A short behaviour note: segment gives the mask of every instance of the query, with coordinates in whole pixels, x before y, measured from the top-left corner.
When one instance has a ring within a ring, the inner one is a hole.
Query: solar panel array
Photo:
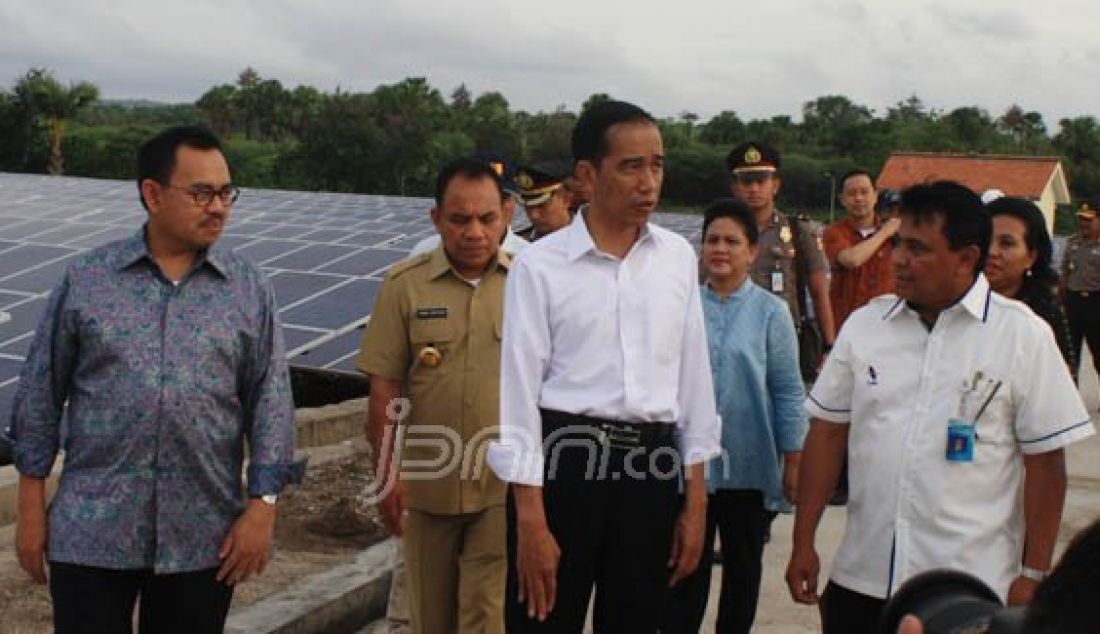
[[[318,368],[352,371],[362,332],[387,267],[406,256],[413,244],[435,232],[428,217],[430,199],[381,196],[249,189],[242,193],[220,242],[259,263],[274,284],[291,364]],[[5,427],[20,368],[49,292],[60,278],[66,265],[88,248],[134,234],[146,217],[138,201],[134,182],[0,173],[0,430]],[[699,218],[661,213],[654,219],[698,244]]]

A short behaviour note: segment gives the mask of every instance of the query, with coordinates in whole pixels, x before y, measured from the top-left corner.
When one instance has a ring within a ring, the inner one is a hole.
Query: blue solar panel
[[[279,271],[271,276],[271,281],[274,287],[279,306],[285,308],[317,294],[346,281],[346,277],[293,271]]]
[[[381,285],[381,281],[358,279],[328,290],[304,303],[283,310],[280,315],[286,324],[299,324],[335,330],[361,319],[368,314],[373,306],[374,300]]]
[[[435,232],[429,217],[431,199],[250,189],[243,191],[220,243],[261,264],[271,278],[279,305],[290,362],[299,365],[352,371],[363,328],[387,268],[405,257],[413,244]],[[17,371],[49,294],[70,261],[84,250],[134,234],[145,219],[133,182],[0,173],[0,285],[0,328],[0,421],[5,421]],[[699,217],[658,214],[655,221],[681,233],[698,244]],[[522,216],[514,224],[526,225]]]
[[[379,248],[375,249],[364,249],[350,256],[327,264],[319,269],[324,272],[351,275],[357,272],[366,272],[380,277],[384,276],[384,272],[390,265],[407,257],[409,251],[387,248]]]
[[[321,268],[330,263],[350,255],[356,251],[358,247],[332,245],[328,244],[308,244],[285,255],[266,260],[263,265],[274,268],[308,271]]]
[[[11,415],[11,403],[13,399],[17,385],[15,381],[7,383],[0,383],[0,432],[7,430]]]
[[[17,378],[22,366],[22,360],[5,357],[0,357],[0,383],[4,383],[10,381],[10,379]]]
[[[286,254],[302,248],[306,247],[308,243],[285,240],[269,240],[260,239],[251,242],[235,249],[239,253],[258,263],[263,263],[269,260]]]
[[[363,328],[356,328],[332,339],[319,344],[300,357],[305,362],[314,367],[351,371],[356,371],[355,364],[355,357],[358,353],[363,335]]]

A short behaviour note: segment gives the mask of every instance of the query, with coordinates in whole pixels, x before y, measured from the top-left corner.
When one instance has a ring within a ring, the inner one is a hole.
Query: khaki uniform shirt
[[[758,255],[750,271],[750,276],[755,283],[778,295],[786,301],[796,324],[799,324],[800,315],[797,296],[797,273],[796,258],[803,254],[808,258],[808,271],[812,273],[826,269],[826,263],[817,239],[808,224],[804,222],[799,224],[799,243],[795,245],[795,236],[789,225],[785,214],[775,211],[769,224],[759,232]],[[781,290],[776,290],[772,274],[777,272],[774,281],[781,286]],[[808,287],[809,283],[808,279],[803,282]]]
[[[406,429],[400,462],[405,504],[412,509],[435,514],[465,514],[505,503],[505,485],[485,466],[484,452],[489,442],[498,438],[500,350],[504,284],[511,257],[499,249],[496,262],[475,285],[460,278],[453,270],[442,246],[398,263],[389,270],[366,329],[357,366],[363,373],[403,381],[403,392],[412,404],[402,422]],[[436,349],[441,357],[434,367],[424,360],[424,349]]]
[[[1080,234],[1075,234],[1068,239],[1062,265],[1066,288],[1072,291],[1100,292],[1100,241],[1085,241]]]

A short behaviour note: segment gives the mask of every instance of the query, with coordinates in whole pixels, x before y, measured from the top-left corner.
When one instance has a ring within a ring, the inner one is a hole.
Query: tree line
[[[478,150],[494,150],[522,162],[570,159],[569,138],[577,114],[562,104],[550,112],[513,110],[504,95],[493,90],[476,96],[463,84],[445,95],[423,78],[413,77],[366,92],[323,92],[306,85],[291,88],[248,67],[232,82],[213,86],[192,104],[159,104],[148,102],[99,102],[96,85],[84,81],[63,86],[49,70],[33,68],[0,93],[0,170],[118,178],[132,178],[134,153],[141,141],[167,124],[204,123],[223,136],[236,180],[243,186],[418,196],[430,195],[435,171],[444,160]],[[667,154],[664,200],[673,205],[696,206],[726,192],[724,159],[731,146],[749,138],[771,143],[783,152],[781,205],[791,209],[814,210],[829,206],[830,178],[858,166],[876,173],[892,150],[1061,156],[1073,192],[1079,197],[1100,193],[1100,124],[1091,114],[1062,119],[1050,130],[1040,114],[1012,103],[999,117],[975,105],[945,111],[930,107],[914,94],[879,113],[842,95],[824,95],[803,104],[800,122],[787,114],[745,121],[731,108],[703,121],[690,110],[660,121]],[[610,96],[601,93],[592,95],[580,109]]]

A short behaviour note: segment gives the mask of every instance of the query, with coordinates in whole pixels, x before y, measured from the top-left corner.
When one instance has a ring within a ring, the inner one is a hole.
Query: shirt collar
[[[462,279],[454,270],[443,246],[442,239],[439,244],[431,253],[429,264],[429,279],[433,280],[437,279],[450,271],[457,277]],[[509,268],[511,264],[511,257],[504,248],[498,247],[495,258],[496,265],[505,270]]]
[[[584,204],[574,215],[572,223],[560,231],[567,231],[566,248],[568,261],[574,261],[586,254],[598,251],[585,220],[588,206]],[[652,239],[653,233],[650,229],[648,221],[642,228],[639,236],[635,242],[637,244]]]
[[[740,286],[731,293],[729,297],[724,298],[719,295],[710,287],[709,283],[704,282],[702,285],[703,289],[703,295],[711,300],[719,302],[742,298],[753,290],[751,288],[755,285],[750,276],[744,280]]]
[[[144,259],[150,262],[156,262],[148,251],[147,238],[147,224],[142,227],[128,238],[124,239],[120,245],[116,259],[117,269],[121,271],[134,265]],[[220,248],[215,246],[200,253],[192,270],[206,263],[221,276],[226,279],[230,278],[229,269],[225,260],[225,255]]]
[[[992,292],[984,273],[979,273],[975,281],[964,295],[954,304],[944,309],[940,314],[955,310],[962,310],[983,323],[987,321]],[[891,319],[907,311],[902,309],[906,305],[903,299],[899,298],[883,316],[883,319]],[[911,308],[908,312],[913,312]]]

